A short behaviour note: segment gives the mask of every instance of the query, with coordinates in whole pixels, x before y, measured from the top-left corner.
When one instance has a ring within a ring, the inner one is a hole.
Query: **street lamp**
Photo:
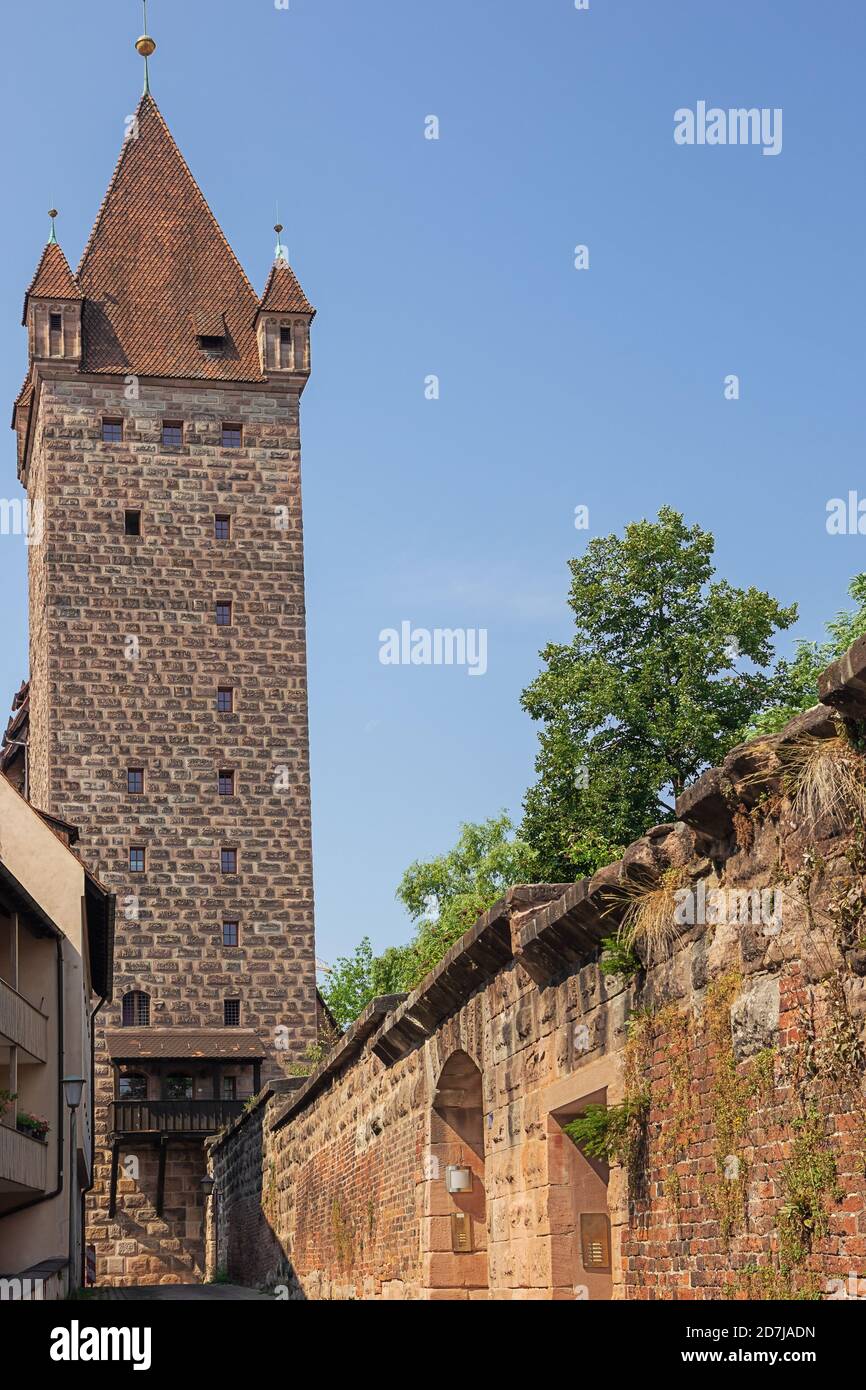
[[[75,1222],[77,1182],[75,1176],[77,1167],[76,1163],[77,1151],[76,1126],[77,1110],[81,1102],[85,1081],[82,1077],[72,1076],[63,1078],[63,1087],[66,1104],[70,1112],[70,1156],[68,1181],[69,1185],[69,1288],[72,1293],[74,1273],[76,1266],[75,1257]],[[78,1287],[77,1279],[74,1287]]]

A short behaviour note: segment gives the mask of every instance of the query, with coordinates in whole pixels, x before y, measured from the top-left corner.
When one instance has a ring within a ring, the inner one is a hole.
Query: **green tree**
[[[351,956],[338,958],[328,972],[325,981],[320,990],[321,995],[339,1027],[345,1028],[359,1015],[374,996],[372,980],[374,958],[370,937],[364,936]]]
[[[583,556],[570,562],[572,580],[569,601],[577,629],[569,645],[551,644],[541,653],[545,668],[523,693],[522,705],[541,725],[535,782],[524,802],[523,838],[536,853],[536,869],[542,879],[563,881],[591,873],[656,821],[672,818],[674,797],[707,766],[718,762],[740,736],[740,731],[778,700],[778,680],[767,668],[773,658],[772,635],[796,621],[796,606],[784,607],[764,591],[736,588],[714,577],[714,537],[697,525],[688,528],[677,511],[662,507],[655,522],[644,520],[627,526],[623,537],[612,535],[590,541]],[[747,657],[756,669],[745,673],[735,668],[738,658]]]
[[[320,992],[341,1028],[352,1022],[372,999],[383,994],[410,992],[444,955],[452,944],[514,883],[536,881],[535,855],[523,841],[514,837],[512,824],[505,813],[481,823],[462,824],[458,841],[450,851],[429,861],[417,861],[405,873],[396,892],[417,928],[409,944],[389,948],[380,956],[374,956],[369,938],[365,936],[350,956],[337,959]]]
[[[745,736],[778,732],[790,719],[815,705],[818,700],[818,680],[825,667],[841,656],[856,639],[866,634],[866,572],[853,577],[848,591],[857,606],[853,611],[840,611],[835,618],[826,624],[827,638],[824,642],[798,641],[795,656],[789,660],[781,659],[777,668],[777,701],[773,707],[758,715],[749,726]]]
[[[450,851],[429,861],[415,862],[405,873],[396,893],[416,925],[416,933],[401,961],[398,974],[404,989],[412,989],[459,938],[509,887],[517,883],[536,882],[535,854],[523,840],[513,836],[514,827],[506,814],[481,822],[462,824],[457,843]]]

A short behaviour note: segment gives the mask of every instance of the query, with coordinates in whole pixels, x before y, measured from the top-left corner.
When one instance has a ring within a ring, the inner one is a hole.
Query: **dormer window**
[[[201,312],[195,315],[194,325],[199,347],[204,352],[210,354],[220,353],[226,345],[226,327],[223,315],[217,312]]]

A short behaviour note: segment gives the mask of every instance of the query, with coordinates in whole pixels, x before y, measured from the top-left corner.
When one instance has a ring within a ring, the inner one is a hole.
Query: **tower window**
[[[224,1002],[224,1026],[229,1027],[236,1027],[240,1026],[240,999],[226,999]]]
[[[283,325],[280,329],[280,366],[283,368],[290,368],[293,364],[293,331],[291,325]]]
[[[164,421],[162,428],[162,441],[163,447],[170,448],[181,447],[183,444],[183,422],[174,422]]]
[[[218,788],[220,796],[233,796],[235,793],[235,775],[233,771],[229,770],[220,770],[218,774]]]
[[[114,443],[122,442],[123,436],[123,423],[121,419],[109,419],[105,418],[102,423],[102,436],[103,442]]]
[[[141,512],[138,510],[126,510],[124,514],[124,529],[127,536],[137,537],[141,535]]]
[[[143,794],[144,790],[144,769],[140,768],[128,768],[127,773],[127,783],[128,793],[136,795]]]
[[[217,693],[217,708],[218,712],[225,713],[233,712],[233,688],[227,687],[219,687]]]
[[[50,355],[61,355],[62,351],[62,317],[60,313],[50,313],[49,318],[49,345]]]
[[[234,848],[222,848],[220,854],[221,873],[226,874],[235,874],[237,871],[237,850]]]
[[[62,314],[53,311],[50,315],[50,331],[53,333],[60,333],[62,330]]]
[[[144,847],[136,846],[129,847],[129,868],[130,872],[141,873],[145,872],[146,858],[146,851]]]
[[[147,1099],[147,1078],[141,1074],[129,1073],[118,1078],[118,1095],[120,1100],[130,1100],[143,1101]]]
[[[146,1027],[150,1025],[150,996],[142,991],[130,991],[123,996],[122,1005],[122,1027]]]
[[[223,424],[222,429],[222,447],[227,448],[240,448],[242,445],[242,426],[233,424]]]
[[[231,601],[220,601],[216,603],[216,624],[219,626],[230,626],[232,621],[232,605]]]
[[[229,515],[223,514],[217,514],[214,519],[214,535],[216,540],[222,541],[229,540],[231,536],[231,519]]]
[[[191,1075],[181,1074],[169,1074],[164,1078],[162,1087],[163,1099],[169,1101],[194,1099],[194,1080]]]
[[[236,921],[223,921],[223,946],[232,948],[237,947],[239,943],[239,923]]]

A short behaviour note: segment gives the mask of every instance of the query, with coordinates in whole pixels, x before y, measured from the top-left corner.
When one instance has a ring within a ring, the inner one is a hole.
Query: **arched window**
[[[127,1027],[137,1027],[150,1026],[150,996],[142,991],[131,991],[123,996],[122,1005],[122,1026]]]
[[[129,1073],[118,1077],[118,1095],[120,1100],[131,1100],[138,1101],[147,1099],[147,1077],[141,1074]]]

